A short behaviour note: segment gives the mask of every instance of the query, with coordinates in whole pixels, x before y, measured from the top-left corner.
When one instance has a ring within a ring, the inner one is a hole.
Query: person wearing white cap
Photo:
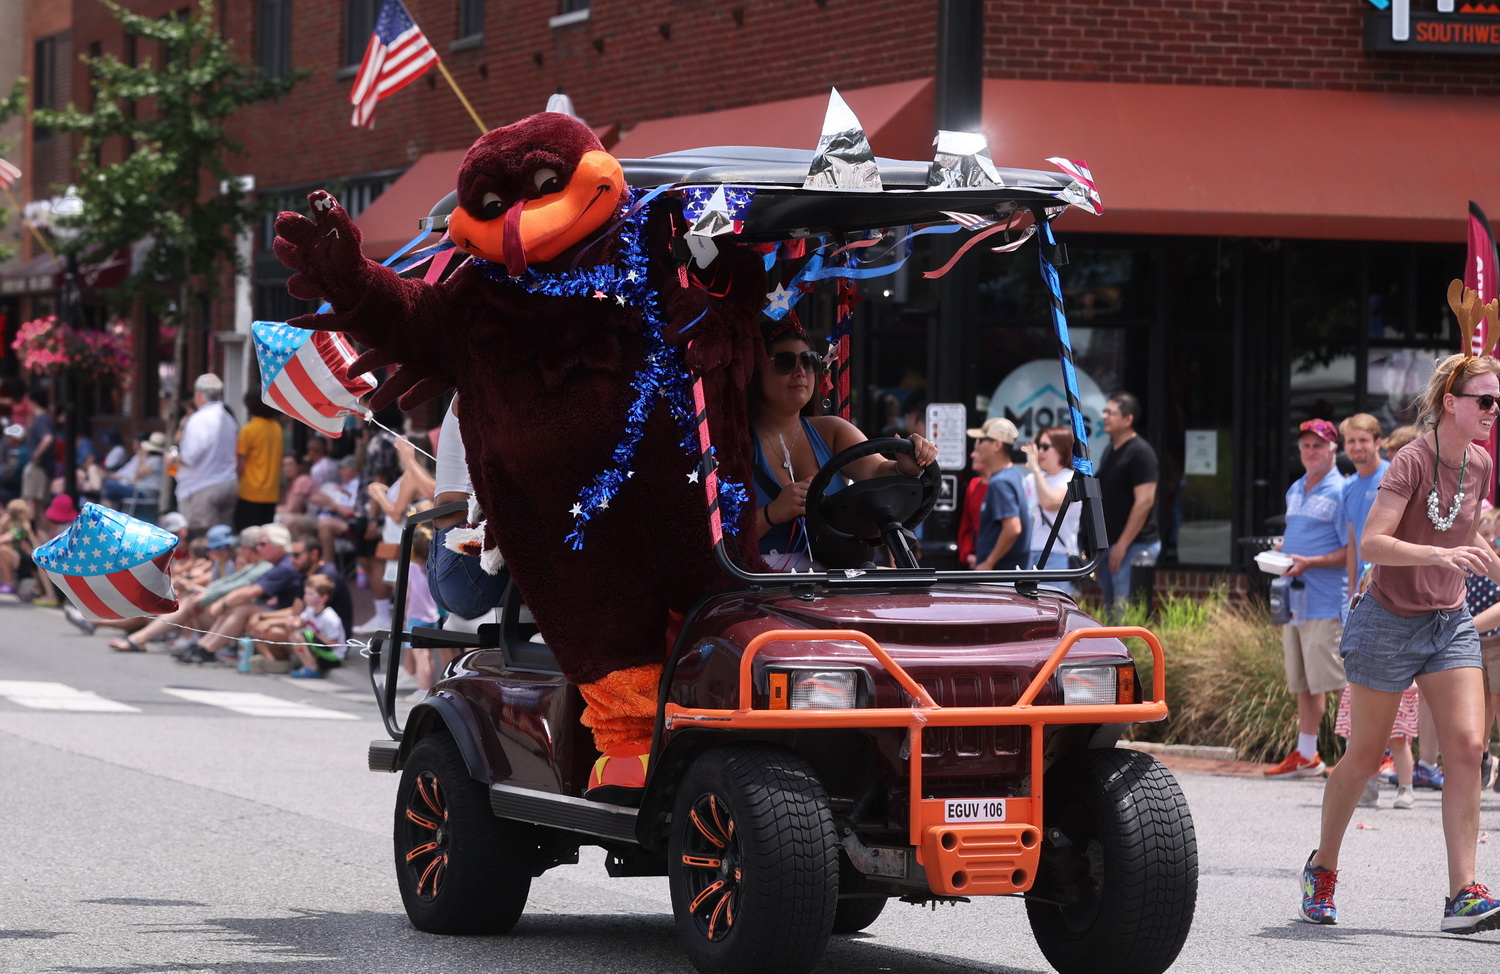
[[[1013,462],[1010,449],[1018,437],[1018,430],[1011,421],[1002,417],[989,418],[980,428],[966,430],[975,441],[974,460],[990,472],[975,545],[975,571],[1024,569],[1029,561],[1031,519],[1026,497],[1025,472]]]

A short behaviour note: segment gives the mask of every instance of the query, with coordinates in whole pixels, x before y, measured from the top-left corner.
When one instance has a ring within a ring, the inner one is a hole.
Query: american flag
[[[0,159],[0,188],[8,189],[16,183],[22,176],[22,172],[15,166],[4,159]]]
[[[85,501],[78,517],[64,532],[34,550],[34,560],[82,612],[97,621],[134,618],[171,612],[178,608],[168,567],[179,537],[163,529],[102,506]]]
[[[358,399],[376,389],[377,383],[369,373],[343,378],[356,356],[346,338],[333,332],[308,331],[277,322],[258,321],[253,324],[252,333],[261,373],[262,398],[268,404],[330,437],[339,437],[343,428],[343,419],[347,414],[365,415],[366,411]]]
[[[350,100],[355,107],[351,121],[354,126],[372,127],[376,102],[410,84],[439,59],[435,50],[399,0],[384,0],[354,84]]]

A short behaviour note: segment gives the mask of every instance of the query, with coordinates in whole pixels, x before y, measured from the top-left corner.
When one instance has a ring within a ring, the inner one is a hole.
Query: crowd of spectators
[[[76,439],[73,477],[65,477],[64,418],[40,387],[7,398],[9,418],[0,421],[0,597],[13,596],[38,607],[61,607],[70,622],[87,633],[99,632],[117,652],[144,652],[158,642],[185,665],[234,665],[243,671],[318,679],[340,664],[349,638],[389,627],[395,547],[405,515],[432,503],[434,484],[430,459],[438,435],[402,430],[405,417],[394,409],[368,422],[351,417],[344,436],[332,441],[292,422],[251,394],[243,399],[242,424],[224,402],[224,382],[207,373],[194,381],[192,406],[175,432],[142,431],[127,443],[113,428]],[[115,508],[174,532],[181,538],[170,567],[179,609],[158,618],[96,622],[67,601],[30,557],[34,549],[64,530],[78,514],[75,497]],[[419,624],[437,624],[439,616],[422,571],[431,538],[420,537],[405,616]],[[433,681],[433,667],[407,657],[408,667],[421,694]],[[356,592],[374,610],[356,624]]]

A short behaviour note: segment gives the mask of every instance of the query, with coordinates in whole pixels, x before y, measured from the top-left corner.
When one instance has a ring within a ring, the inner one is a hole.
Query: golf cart
[[[892,899],[914,904],[959,903],[983,896],[1020,896],[1041,952],[1063,974],[1164,971],[1174,961],[1192,923],[1197,887],[1197,849],[1189,809],[1172,775],[1148,754],[1115,746],[1127,724],[1165,718],[1163,647],[1146,628],[1100,626],[1051,583],[1084,578],[1102,561],[1103,518],[1084,436],[1078,436],[1068,503],[1082,505],[1080,548],[1093,555],[1081,568],[953,573],[922,568],[911,554],[910,532],[934,507],[938,473],[862,481],[824,498],[822,490],[843,466],[863,456],[912,451],[906,439],[874,439],[830,458],[809,490],[809,534],[888,551],[893,569],[862,563],[788,575],[747,572],[722,536],[712,484],[705,501],[726,586],[688,611],[665,664],[646,788],[636,808],[582,798],[596,751],[579,718],[583,699],[565,679],[512,584],[491,621],[471,633],[403,626],[411,536],[419,524],[459,510],[454,504],[407,518],[391,628],[371,641],[371,679],[390,738],[370,743],[369,769],[401,774],[393,823],[399,889],[412,925],[434,934],[506,933],[522,915],[532,881],[554,866],[576,862],[581,845],[601,846],[611,876],[666,876],[682,947],[700,972],[798,972],[814,969],[830,937],[872,925]],[[823,194],[802,189],[808,153],[734,146],[625,162],[627,177],[638,187],[750,186],[756,192],[741,235],[749,241],[824,236],[842,239],[876,228],[953,220],[950,210],[1033,227],[1053,302],[1067,393],[1076,427],[1082,432],[1049,222],[1078,195],[1078,184],[1064,174],[1000,169],[996,186],[929,189],[929,164],[879,160],[883,190]],[[402,724],[396,706],[399,657],[410,648],[463,650]],[[1141,685],[1125,638],[1143,641],[1152,655],[1152,685]]]

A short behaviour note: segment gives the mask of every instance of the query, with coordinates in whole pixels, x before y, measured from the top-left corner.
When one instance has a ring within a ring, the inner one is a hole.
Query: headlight
[[[771,671],[768,676],[768,709],[852,709],[859,706],[861,671],[856,669],[790,669]]]
[[[1110,705],[1135,702],[1135,676],[1133,667],[1127,664],[1121,666],[1109,665],[1077,666],[1060,669],[1058,675],[1061,688],[1062,702],[1066,705]]]

